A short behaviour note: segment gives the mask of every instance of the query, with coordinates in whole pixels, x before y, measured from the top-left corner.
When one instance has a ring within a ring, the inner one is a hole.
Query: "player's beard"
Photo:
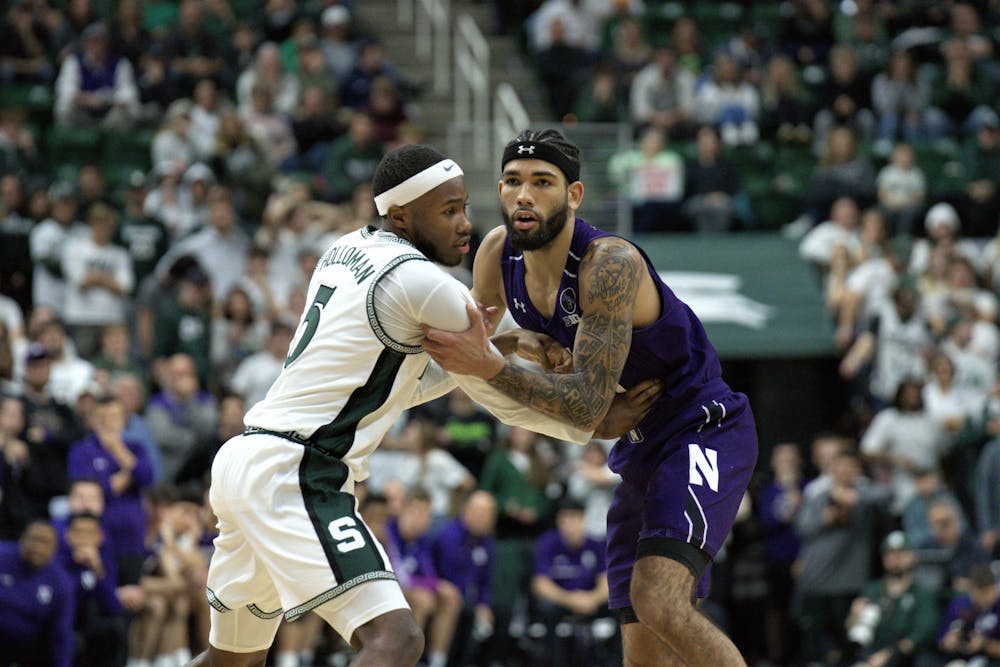
[[[431,261],[449,267],[455,267],[462,263],[462,255],[456,252],[456,257],[449,260],[444,258],[437,250],[434,244],[423,236],[418,226],[413,228],[410,240],[417,249]]]
[[[533,231],[524,232],[517,230],[513,224],[513,217],[502,209],[502,215],[512,249],[519,251],[532,251],[541,249],[550,243],[561,231],[566,223],[569,211],[567,193],[561,206],[550,216],[543,219],[539,219],[537,227]]]

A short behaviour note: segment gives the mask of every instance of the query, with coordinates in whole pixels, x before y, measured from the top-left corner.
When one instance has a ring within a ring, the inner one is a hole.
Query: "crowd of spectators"
[[[208,614],[203,585],[216,525],[205,494],[212,457],[281,370],[316,259],[331,239],[376,220],[370,186],[371,172],[386,149],[422,138],[411,102],[422,90],[386,61],[375,32],[356,21],[356,3],[336,0],[11,1],[0,25],[0,541],[0,662],[175,667],[206,646]],[[512,32],[532,54],[555,118],[568,122],[623,122],[633,127],[637,147],[609,159],[608,172],[631,203],[640,232],[694,228],[708,232],[786,223],[822,282],[852,408],[846,420],[807,443],[769,443],[729,543],[713,569],[713,593],[701,608],[733,636],[751,665],[1000,665],[999,594],[991,562],[1000,557],[1000,404],[997,386],[997,215],[1000,144],[993,4],[904,1],[714,3],[503,0],[496,2],[498,31]],[[372,477],[359,490],[363,515],[384,545],[427,640],[426,665],[615,665],[621,662],[617,619],[608,611],[602,539],[615,476],[607,466],[608,441],[577,447],[498,424],[460,391],[409,412],[371,459]],[[309,616],[281,627],[271,665],[346,664],[350,649]],[[775,212],[762,207],[783,197],[793,205]]]

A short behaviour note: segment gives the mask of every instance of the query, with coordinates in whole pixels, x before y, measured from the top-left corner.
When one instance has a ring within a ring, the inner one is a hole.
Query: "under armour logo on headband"
[[[517,152],[520,154],[528,153],[529,154],[534,154],[535,150],[535,146],[527,145],[519,145]]]

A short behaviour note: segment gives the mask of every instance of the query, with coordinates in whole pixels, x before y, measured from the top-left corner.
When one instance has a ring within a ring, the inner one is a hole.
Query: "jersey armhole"
[[[429,261],[425,256],[413,254],[399,255],[389,262],[373,279],[366,296],[366,309],[369,323],[374,333],[381,343],[391,350],[404,354],[417,354],[423,352],[423,348],[418,345],[414,346],[404,344],[390,337],[379,321],[375,306],[375,291],[381,279],[393,269],[404,262],[414,260]]]

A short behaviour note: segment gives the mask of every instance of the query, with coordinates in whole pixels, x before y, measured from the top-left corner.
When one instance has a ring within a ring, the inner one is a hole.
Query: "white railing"
[[[509,82],[502,82],[496,88],[493,107],[494,149],[492,153],[495,157],[501,155],[506,144],[523,130],[528,128],[530,124],[530,118],[514,87]]]
[[[403,7],[407,6],[413,12],[412,21],[415,25],[414,34],[416,56],[421,62],[432,62],[433,84],[434,92],[440,94],[447,93],[450,83],[450,0],[416,0],[415,5],[411,5],[407,0],[400,0],[400,24],[404,26]],[[410,20],[409,16],[404,20]]]
[[[399,28],[404,29],[412,28],[414,21],[414,0],[398,0],[397,5],[397,24]]]
[[[489,98],[490,56],[488,43],[474,20],[468,14],[464,14],[456,21],[454,52],[455,64],[454,83],[454,122],[484,124],[489,120]],[[489,135],[485,133],[474,138],[473,159],[478,164],[482,164],[489,159]]]

